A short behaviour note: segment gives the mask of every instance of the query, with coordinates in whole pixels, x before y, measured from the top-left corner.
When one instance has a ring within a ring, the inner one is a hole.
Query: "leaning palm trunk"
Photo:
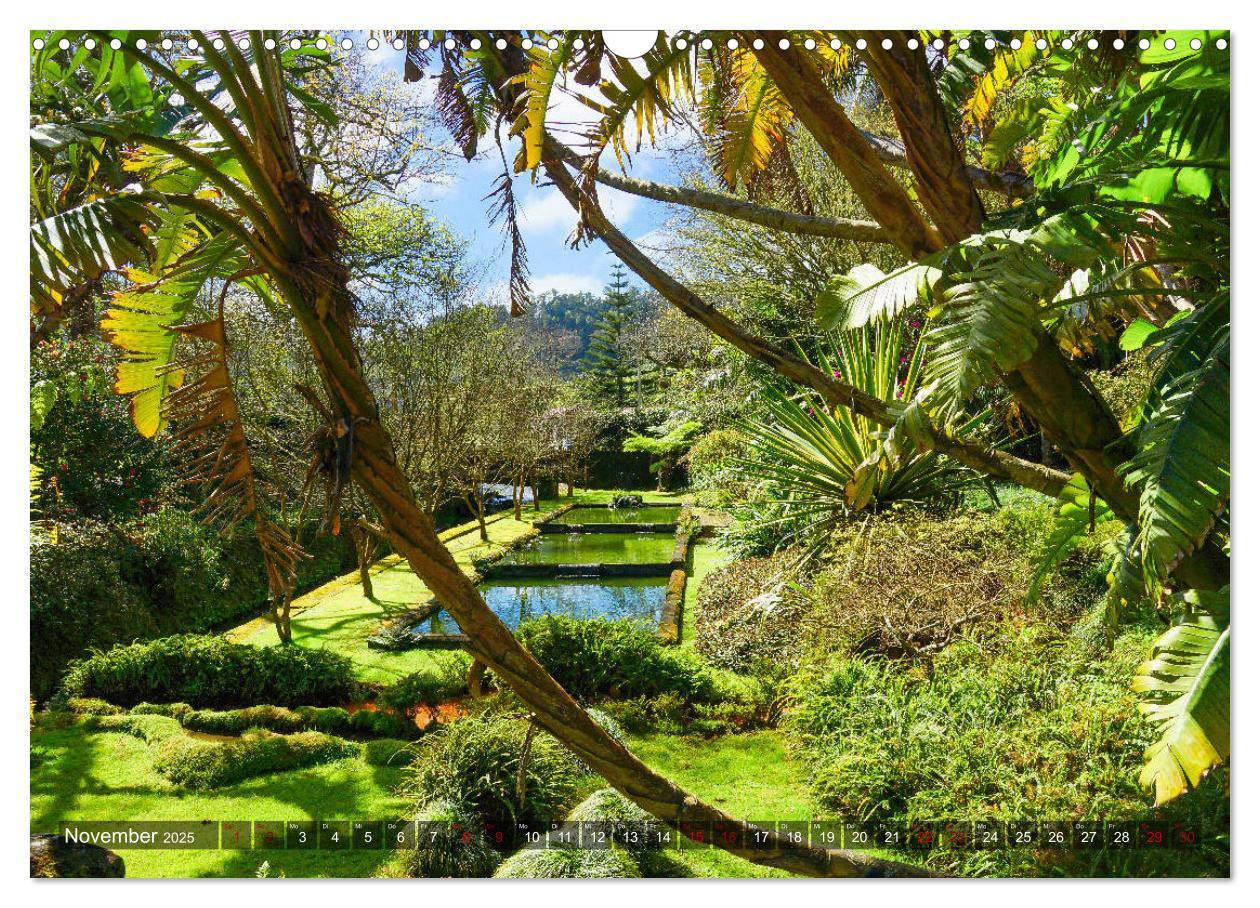
[[[339,230],[325,202],[306,185],[292,141],[282,140],[261,143],[261,167],[297,232],[296,242],[276,259],[272,274],[281,298],[293,312],[306,337],[340,431],[352,437],[351,477],[369,498],[392,545],[468,636],[470,652],[528,704],[538,723],[630,799],[661,820],[676,827],[685,822],[720,822],[744,829],[749,825],[703,802],[649,768],[600,726],[524,647],[485,602],[438,537],[430,517],[419,505],[395,455],[392,440],[381,424],[377,402],[365,376],[353,333],[347,272],[338,255]],[[775,849],[768,851],[737,845],[721,847],[753,862],[808,876],[929,875],[925,869],[852,852],[803,846],[764,830]],[[272,110],[254,112],[280,138],[293,134],[282,86],[274,78],[267,88]]]

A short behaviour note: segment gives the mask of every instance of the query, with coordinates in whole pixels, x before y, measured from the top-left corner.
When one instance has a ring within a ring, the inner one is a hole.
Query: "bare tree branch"
[[[723,193],[644,180],[600,168],[596,173],[597,181],[613,188],[642,197],[712,212],[784,232],[864,242],[892,244],[893,240],[887,230],[874,221],[814,216],[769,207]],[[576,168],[582,165],[578,155],[563,145],[557,145],[557,152],[565,163]]]

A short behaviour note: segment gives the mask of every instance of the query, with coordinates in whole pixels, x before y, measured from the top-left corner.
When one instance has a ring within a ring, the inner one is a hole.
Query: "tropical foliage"
[[[858,511],[874,511],[900,504],[928,505],[949,500],[977,479],[975,473],[931,451],[920,451],[910,442],[883,432],[870,420],[846,408],[828,405],[815,395],[790,396],[775,383],[767,381],[760,398],[765,417],[745,420],[741,425],[747,439],[748,455],[737,462],[745,479],[761,483],[770,512],[758,522],[779,536],[783,544],[805,546],[806,551],[817,552],[836,528]],[[912,327],[909,337],[900,322],[831,335],[831,349],[820,356],[819,366],[851,386],[893,406],[901,406],[920,392],[925,344]],[[958,429],[969,432],[985,421],[980,413]]]
[[[661,419],[638,420],[625,446],[655,454],[662,485],[691,442],[738,425],[748,450],[735,458],[746,484],[765,493],[775,548],[802,543],[815,552],[852,515],[904,503],[947,505],[981,476],[1058,502],[1027,597],[1036,598],[1054,566],[1105,523],[1112,552],[1107,603],[1112,626],[1150,608],[1183,611],[1132,681],[1155,735],[1141,779],[1164,804],[1229,759],[1230,74],[1222,33],[920,32],[742,32],[662,36],[640,61],[621,59],[593,32],[388,32],[406,48],[405,80],[434,83],[434,108],[463,158],[491,155],[503,167],[488,197],[508,248],[507,312],[524,316],[533,302],[514,186],[518,176],[552,187],[573,210],[575,245],[598,239],[701,337],[665,320],[631,338],[660,380],[757,389],[729,409],[658,400]],[[412,770],[421,807],[533,817],[571,801],[579,773],[540,726],[640,805],[663,817],[725,816],[642,763],[572,697],[613,687],[589,681],[589,651],[625,639],[548,619],[513,637],[437,539],[431,514],[457,487],[486,534],[484,487],[510,478],[517,507],[549,456],[572,479],[577,466],[558,450],[588,450],[599,428],[563,433],[556,421],[583,409],[558,392],[527,332],[504,328],[490,310],[445,311],[467,288],[465,263],[441,230],[394,199],[372,207],[373,186],[402,186],[408,165],[396,155],[365,176],[350,159],[319,154],[340,123],[332,42],[308,34],[191,32],[176,46],[157,32],[99,32],[65,50],[50,32],[32,59],[30,344],[92,332],[100,298],[115,387],[139,436],[157,440],[216,528],[248,527],[264,560],[271,614],[284,641],[298,573],[313,546],[299,534],[314,501],[321,530],[339,534],[344,512],[358,532],[387,540],[457,620],[470,650],[527,708],[529,717],[457,722],[422,749]],[[601,185],[734,224],[763,252],[756,301],[716,281],[690,287],[687,260],[643,251],[603,211]],[[136,699],[160,661],[221,644],[184,638],[79,664],[80,694],[95,672]],[[757,861],[804,874],[910,873],[916,869],[868,855],[775,842]],[[1115,413],[1084,372],[1124,356],[1146,359],[1151,382],[1136,413]],[[591,332],[586,365],[619,409],[628,403],[621,320]],[[635,155],[670,134],[698,164],[677,186],[629,176]],[[645,634],[621,648],[706,690],[719,677]],[[69,379],[44,363],[31,404],[36,431],[57,422]],[[302,688],[314,662],[295,655],[246,658],[264,681]],[[461,317],[485,321],[477,337],[514,337],[528,356],[484,357],[457,338]],[[872,669],[868,678],[829,677],[829,693],[878,687],[900,707],[920,697]],[[847,788],[843,755],[814,785],[832,803],[870,805]],[[434,285],[419,293],[395,240],[435,255]],[[280,408],[249,400],[263,359]],[[589,113],[578,125],[554,116],[563,94]],[[441,397],[441,407],[408,406],[423,381]],[[766,234],[808,238],[780,257]],[[537,747],[528,801],[521,750]],[[424,340],[436,354],[410,362],[410,344]],[[410,448],[423,433],[451,447]],[[441,307],[390,306],[431,296]],[[406,129],[384,144],[415,146]],[[42,484],[70,469],[31,473]],[[351,669],[334,658],[342,688]],[[609,296],[626,295],[619,271]],[[816,317],[801,312],[802,287]]]

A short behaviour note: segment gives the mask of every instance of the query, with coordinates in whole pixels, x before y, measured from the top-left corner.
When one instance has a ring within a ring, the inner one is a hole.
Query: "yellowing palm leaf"
[[[1155,642],[1150,659],[1139,667],[1132,688],[1143,695],[1142,712],[1163,730],[1160,740],[1146,751],[1146,763],[1139,781],[1155,790],[1157,806],[1172,800],[1199,784],[1209,770],[1228,759],[1230,752],[1230,666],[1229,587],[1217,593],[1194,591],[1184,597],[1191,609],[1182,622],[1169,629]]]
[[[134,269],[126,272],[131,288],[117,293],[100,324],[108,340],[124,353],[116,369],[116,393],[131,395],[130,409],[133,422],[143,437],[154,437],[164,426],[163,401],[170,392],[183,382],[182,370],[171,367],[175,354],[177,335],[172,329],[186,318],[197,297],[210,279],[231,272],[239,254],[235,242],[225,234],[206,242],[182,262],[160,277]]]

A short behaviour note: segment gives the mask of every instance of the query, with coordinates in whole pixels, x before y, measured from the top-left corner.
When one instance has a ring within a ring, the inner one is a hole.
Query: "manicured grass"
[[[694,644],[695,634],[695,607],[701,582],[710,571],[729,562],[730,557],[711,540],[699,539],[693,542],[689,552],[688,579],[684,597],[681,641],[684,646]]]
[[[301,646],[330,648],[350,658],[357,667],[359,678],[367,683],[389,684],[408,674],[428,669],[438,671],[460,657],[457,653],[419,650],[388,652],[368,648],[367,639],[379,626],[430,598],[431,594],[405,563],[391,555],[373,567],[374,600],[363,596],[356,570],[295,600],[292,621],[294,642]],[[510,544],[531,530],[533,522],[570,503],[607,504],[614,493],[605,489],[574,493],[573,497],[540,502],[540,512],[524,507],[521,521],[515,520],[510,511],[495,516],[487,527],[490,543],[482,543],[472,522],[442,534],[459,565],[472,574],[472,562]],[[265,621],[255,621],[234,630],[229,635],[230,639],[262,646],[278,644],[275,628]],[[652,500],[676,500],[678,496],[646,491],[638,493]]]
[[[31,832],[52,831],[60,820],[139,820],[190,819],[233,820],[391,819],[406,814],[407,802],[392,793],[402,775],[398,768],[371,766],[356,757],[306,769],[263,776],[210,792],[176,790],[153,770],[151,748],[127,733],[89,731],[79,722],[62,728],[35,728],[31,743],[42,755],[42,761],[31,773]],[[125,861],[128,878],[252,877],[264,860],[269,861],[272,876],[282,873],[291,877],[356,877],[397,874],[396,856],[390,851],[150,850],[118,849]]]

